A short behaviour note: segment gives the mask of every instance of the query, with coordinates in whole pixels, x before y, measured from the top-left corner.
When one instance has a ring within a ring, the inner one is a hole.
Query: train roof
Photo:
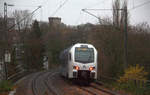
[[[88,45],[88,47],[96,48],[91,44],[85,43],[77,43],[72,46],[75,46],[79,47],[83,45],[84,47],[84,45]]]
[[[75,46],[87,45],[94,48],[95,47],[91,44],[85,43],[77,43],[73,45],[61,52],[64,53],[69,52],[70,49]]]
[[[72,47],[79,47],[83,45],[84,47],[84,45],[88,45],[88,47],[93,48],[96,50],[94,46],[92,44],[84,43],[77,43],[73,45],[66,49],[61,52],[59,57],[62,58],[65,56],[67,55],[65,54],[69,54],[68,53]]]

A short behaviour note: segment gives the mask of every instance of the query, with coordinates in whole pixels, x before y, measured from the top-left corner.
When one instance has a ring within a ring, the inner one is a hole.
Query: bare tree
[[[127,0],[121,0],[123,1],[118,0],[115,0],[113,4],[113,24],[118,27],[123,27],[123,26],[125,22],[124,23],[125,19],[125,10],[127,10]],[[127,19],[128,24],[129,23],[129,19]],[[127,11],[127,13],[128,13],[128,12]],[[128,14],[127,15],[128,17]]]
[[[105,18],[102,18],[101,25],[112,25],[112,21],[111,18],[107,17],[103,17]]]
[[[120,26],[123,27],[123,26],[125,22],[124,23],[125,19],[125,10],[127,10],[127,0],[124,0],[122,4],[122,10],[120,16],[121,14],[120,19]],[[127,13],[127,24],[129,24],[128,11]]]
[[[120,7],[120,0],[115,0],[114,4],[113,5],[113,23],[115,26],[119,26],[120,24],[120,9],[119,11]]]
[[[24,11],[20,10],[15,10],[15,13],[14,11],[13,15],[16,21],[17,26],[16,27],[19,31],[24,30],[26,31],[27,27],[28,29],[32,23],[32,16],[28,10],[22,10]],[[23,18],[24,20],[22,22],[20,22]],[[26,19],[24,19],[24,18],[25,18]]]

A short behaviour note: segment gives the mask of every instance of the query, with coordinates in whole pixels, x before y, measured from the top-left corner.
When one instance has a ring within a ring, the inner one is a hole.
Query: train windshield
[[[93,48],[81,48],[77,47],[76,49],[75,47],[75,62],[87,63],[91,63],[94,62],[94,52]]]

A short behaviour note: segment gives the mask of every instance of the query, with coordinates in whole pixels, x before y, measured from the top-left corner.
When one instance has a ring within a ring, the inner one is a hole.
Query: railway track
[[[48,80],[56,74],[59,72],[54,72],[56,73],[50,74],[45,78],[44,82],[48,90],[48,92],[52,94],[53,95],[60,95],[57,93],[58,92],[53,89],[55,88],[51,88],[53,87],[49,85],[50,83]]]
[[[48,84],[50,84],[48,80],[50,79],[48,78],[54,77],[52,76],[56,74],[56,72],[54,73],[50,72],[44,73],[46,72],[41,72],[37,74],[33,77],[33,79],[31,84],[32,94],[35,95],[45,95],[45,93],[48,93],[52,95],[60,95],[58,94],[57,93],[57,92],[51,89],[53,88]],[[40,88],[45,88],[43,92],[43,89],[41,90]],[[42,78],[41,82],[40,80],[39,82],[40,79],[38,78]],[[43,85],[38,85],[41,84]],[[41,86],[43,87],[40,87]]]
[[[37,83],[36,85],[37,80],[43,73],[44,72],[39,72],[41,73],[36,74],[33,78],[31,85],[33,95],[39,95],[38,91],[37,90]]]
[[[83,91],[88,93],[88,95],[121,95],[117,93],[109,90],[103,87],[102,88],[102,84],[95,82],[97,83],[92,83],[88,86],[84,87],[86,86],[79,86],[77,87]]]
[[[74,85],[74,84],[70,82],[71,83],[61,81],[61,77],[59,80],[59,76],[58,73],[59,72],[54,71],[56,72],[41,72],[30,75],[27,79],[30,78],[28,81],[26,79],[26,83],[27,81],[29,85],[29,89],[24,89],[25,93],[24,95],[77,95],[75,94],[71,94],[74,93],[74,92],[79,94],[80,95],[119,95],[119,94],[112,92],[107,89],[106,90],[103,86],[102,88],[102,84],[92,83],[88,86],[83,86],[82,84],[80,85]],[[71,85],[72,89],[66,90],[64,89],[68,89]],[[65,84],[64,87],[63,89],[63,87],[60,83]],[[57,79],[60,81],[57,84]],[[17,95],[21,95],[23,94],[19,94]],[[24,85],[27,86],[28,88],[28,85]],[[58,76],[58,77],[55,77],[57,76]],[[64,90],[66,91],[63,91]]]
[[[111,95],[113,94],[109,94],[98,89],[91,87],[79,87],[79,89],[81,89],[83,91],[88,93],[88,95]]]

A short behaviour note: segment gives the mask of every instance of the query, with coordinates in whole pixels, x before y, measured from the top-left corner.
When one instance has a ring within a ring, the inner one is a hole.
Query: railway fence
[[[15,72],[11,74],[8,76],[8,80],[9,80],[15,83],[17,81],[23,77],[33,72],[34,71],[28,71],[24,69],[22,65],[18,64],[20,65],[17,65],[14,69]]]

